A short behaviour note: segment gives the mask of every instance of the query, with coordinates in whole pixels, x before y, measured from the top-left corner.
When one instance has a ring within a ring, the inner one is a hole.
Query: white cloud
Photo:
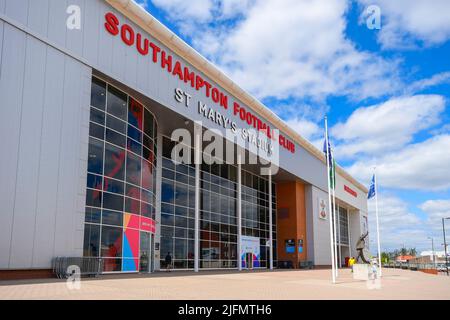
[[[415,81],[411,85],[407,87],[406,91],[409,92],[418,92],[431,87],[445,83],[449,83],[450,81],[450,72],[443,72],[433,75],[432,77]]]
[[[384,48],[390,49],[395,48],[414,48],[419,41],[421,45],[429,46],[436,45],[446,42],[450,37],[450,19],[449,15],[450,9],[450,1],[446,0],[417,0],[413,1],[407,0],[359,0],[359,2],[366,6],[375,4],[381,8],[382,24],[378,39]]]
[[[390,153],[377,159],[377,177],[380,186],[388,188],[409,189],[428,191],[448,190],[450,186],[450,134],[436,136],[420,143],[411,144],[399,151]],[[350,174],[363,181],[367,181],[372,174],[372,168],[373,162],[364,160],[356,162],[347,169]]]
[[[406,202],[396,196],[384,194],[380,194],[378,198],[380,233],[380,241],[382,251],[391,251],[396,249],[400,249],[403,245],[408,248],[415,247],[423,249],[423,245],[428,233],[423,224],[423,221],[410,211]],[[370,248],[373,253],[376,253],[377,249],[375,205],[374,200],[369,200],[369,232]]]
[[[437,220],[438,220],[440,223],[442,218],[450,218],[450,199],[445,199],[447,200],[429,200],[425,202],[419,206],[428,216],[430,219]]]
[[[223,1],[202,1],[186,2],[178,0],[152,0],[155,4],[166,11],[168,16],[183,30],[189,31],[186,35],[190,37],[194,46],[220,67],[238,83],[261,99],[268,97],[283,98],[312,98],[316,101],[323,101],[329,95],[347,95],[355,99],[370,97],[376,97],[399,90],[401,86],[397,73],[397,61],[386,60],[369,52],[358,51],[353,44],[345,35],[348,2],[344,0],[329,1],[325,0],[262,0],[248,1],[239,5],[233,0],[230,5]],[[233,23],[222,23],[223,16],[237,18]],[[197,16],[191,11],[201,3],[201,8]]]
[[[287,124],[304,138],[310,141],[317,138],[317,136],[321,134],[322,132],[321,128],[314,122],[305,119],[293,118],[295,119],[290,119],[286,121]]]
[[[177,22],[189,19],[195,19],[196,22],[206,22],[212,19],[212,12],[214,4],[212,0],[192,0],[188,1],[182,0],[151,0],[154,5],[164,10],[168,14],[169,18]]]
[[[380,193],[378,199],[381,249],[390,251],[404,247],[415,248],[419,251],[431,249],[431,242],[428,237],[433,237],[436,250],[441,250],[440,244],[443,242],[442,231],[441,217],[450,216],[450,200],[429,200],[418,206],[428,215],[424,218],[420,218],[408,208],[407,202],[391,194]],[[375,254],[377,250],[376,235],[375,201],[370,199],[369,204],[369,226],[371,251]]]
[[[366,107],[362,107],[354,111],[345,122],[337,123],[331,130],[331,139],[338,140],[336,150],[336,157],[354,159],[358,157],[362,154],[372,156],[383,155],[390,151],[395,151],[412,141],[415,134],[425,129],[432,127],[440,122],[440,115],[443,111],[445,107],[445,101],[443,97],[438,95],[417,95],[408,97],[396,97],[377,105]]]

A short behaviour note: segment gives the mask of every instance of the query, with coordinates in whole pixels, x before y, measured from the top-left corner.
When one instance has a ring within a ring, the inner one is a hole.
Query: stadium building
[[[102,260],[103,273],[152,272],[165,268],[165,257],[169,251],[173,258],[173,268],[181,270],[278,268],[288,264],[298,268],[301,261],[310,261],[316,266],[330,266],[330,243],[326,164],[324,154],[303,138],[266,107],[240,87],[132,0],[0,0],[0,146],[3,151],[0,163],[0,277],[49,275],[54,257],[82,257]],[[336,186],[339,250],[342,263],[354,252],[355,241],[367,228],[367,189],[338,166]],[[211,148],[211,143],[223,135],[223,153]],[[174,161],[175,156],[191,161]],[[189,140],[182,138],[188,133],[193,137]]]

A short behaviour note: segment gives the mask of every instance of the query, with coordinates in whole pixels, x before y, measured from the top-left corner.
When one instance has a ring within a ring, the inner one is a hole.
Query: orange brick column
[[[279,261],[292,261],[295,268],[298,268],[300,261],[306,260],[307,255],[306,222],[305,189],[305,185],[300,182],[285,182],[281,183],[277,183],[277,253]],[[287,239],[294,239],[295,243],[295,253],[286,253],[285,242]],[[303,249],[301,253],[299,253],[299,240],[303,240]]]

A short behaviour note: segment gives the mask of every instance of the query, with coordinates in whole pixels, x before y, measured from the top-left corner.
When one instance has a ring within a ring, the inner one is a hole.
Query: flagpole
[[[377,184],[376,167],[374,169],[374,176],[375,196],[375,203],[376,215],[377,235],[378,257],[380,277],[382,276],[382,266],[381,262],[380,235],[379,223],[378,208],[378,195]]]
[[[334,260],[335,262],[335,258],[333,242],[333,227],[332,218],[333,220],[332,213],[331,195],[330,184],[330,168],[329,157],[328,138],[327,117],[325,117],[325,132],[326,154],[327,171],[328,189],[328,198],[329,204],[328,209],[329,215],[329,222],[330,242],[331,256],[332,278],[332,283],[336,283],[335,265]]]
[[[333,202],[333,220],[334,240],[335,260],[335,267],[336,277],[338,277],[338,250],[337,237],[336,218],[336,207],[335,188],[335,171],[333,172],[332,170],[333,174],[333,179],[334,181],[332,182],[333,186],[332,192]]]

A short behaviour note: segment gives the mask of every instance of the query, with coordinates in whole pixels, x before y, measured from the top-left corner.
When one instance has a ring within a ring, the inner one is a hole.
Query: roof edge
[[[103,0],[132,20],[142,28],[180,56],[232,94],[253,110],[266,118],[292,138],[296,142],[325,164],[326,159],[323,153],[314,146],[308,141],[291,128],[280,118],[257,99],[240,87],[216,66],[204,57],[178,36],[150,14],[133,0]],[[340,175],[365,193],[369,190],[354,178],[340,166],[337,166],[337,171]]]

